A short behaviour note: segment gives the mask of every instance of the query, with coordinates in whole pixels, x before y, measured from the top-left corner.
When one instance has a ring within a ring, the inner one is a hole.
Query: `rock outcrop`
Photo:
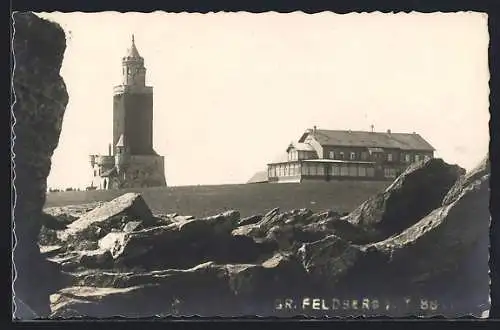
[[[455,165],[446,164],[442,159],[429,159],[412,165],[401,175],[383,192],[374,196],[362,204],[343,219],[353,224],[374,229],[379,233],[379,240],[395,234],[412,225],[431,211],[441,205],[441,201],[459,177],[465,173],[463,169]]]
[[[185,217],[175,214],[153,216],[154,221],[145,226],[140,216],[126,223],[107,221],[106,235],[96,241],[96,236],[76,235],[79,244],[57,241],[44,248],[47,259],[60,264],[66,276],[66,287],[52,296],[52,316],[108,316],[195,315],[209,316],[272,315],[289,316],[304,314],[321,316],[380,315],[402,316],[410,314],[455,316],[468,313],[478,316],[488,307],[488,284],[489,166],[482,163],[476,170],[459,177],[460,169],[437,160],[419,164],[411,168],[385,193],[370,199],[358,213],[366,223],[345,220],[345,216],[331,210],[317,213],[304,209],[282,212],[276,208],[264,215],[241,220],[238,212],[230,210],[210,217],[199,218]],[[406,227],[390,236],[380,239],[380,221],[387,221],[393,230],[399,226],[394,224],[396,213],[412,218],[401,218]],[[88,213],[68,225],[81,221],[79,227],[82,233],[96,224],[88,219]],[[417,203],[412,191],[422,194],[427,190],[427,197],[423,202]],[[406,199],[413,201],[411,214],[404,210]],[[433,308],[422,309],[421,299],[425,299]],[[141,214],[151,218],[141,201]],[[424,178],[441,184],[431,185]]]
[[[46,195],[46,181],[51,165],[51,156],[58,143],[68,96],[64,82],[59,73],[66,47],[65,34],[60,25],[41,19],[34,14],[18,12],[13,14],[14,27],[13,48],[15,63],[13,74],[13,85],[15,96],[13,108],[15,119],[13,145],[13,158],[15,175],[13,183],[16,197],[14,210],[15,236],[14,260],[16,276],[14,284],[14,292],[17,302],[14,316],[19,318],[36,316],[43,317],[50,315],[49,294],[57,289],[58,267],[43,258],[37,243],[42,223],[42,211]],[[32,310],[28,315],[22,312],[26,309]]]
[[[438,300],[445,309],[441,309],[442,313],[451,316],[474,313],[479,316],[479,310],[488,304],[489,291],[488,286],[488,250],[490,217],[489,210],[489,168],[485,161],[474,170],[459,179],[450,192],[443,205],[435,209],[411,226],[400,233],[384,240],[362,245],[349,244],[337,236],[329,236],[320,241],[303,245],[301,252],[303,262],[309,273],[319,281],[329,277],[330,290],[345,293],[395,297],[413,294],[422,297],[432,297]]]

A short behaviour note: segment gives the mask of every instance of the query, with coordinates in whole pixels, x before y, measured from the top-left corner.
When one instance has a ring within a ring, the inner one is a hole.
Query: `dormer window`
[[[330,151],[329,154],[329,158],[331,159],[335,159],[335,152],[334,151]]]
[[[356,159],[356,155],[355,152],[351,152],[350,155],[350,160],[355,160]]]
[[[344,158],[344,152],[340,152],[339,155],[341,160],[345,159]]]

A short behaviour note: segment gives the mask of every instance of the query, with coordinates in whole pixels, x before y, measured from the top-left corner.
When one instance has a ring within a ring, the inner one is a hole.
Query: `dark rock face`
[[[57,24],[41,19],[30,13],[13,13],[14,31],[13,49],[15,60],[15,68],[13,74],[13,80],[15,99],[13,110],[16,122],[14,128],[15,136],[13,150],[14,154],[15,172],[16,205],[14,210],[16,245],[14,252],[14,259],[17,277],[14,284],[15,298],[41,317],[49,315],[49,294],[57,288],[57,270],[41,256],[37,243],[42,223],[41,218],[46,195],[46,179],[50,170],[52,154],[58,143],[64,113],[68,100],[65,84],[59,73],[66,45],[64,32]]]
[[[105,273],[91,272],[73,274],[76,285],[59,291],[54,297],[55,302],[53,306],[54,316],[82,316],[107,317],[117,314],[130,317],[149,315],[169,315],[232,316],[258,314],[272,310],[275,297],[281,296],[290,292],[290,286],[308,290],[303,281],[305,274],[299,264],[290,256],[278,254],[260,264],[217,264],[209,262],[185,270],[173,269],[140,273],[109,272]],[[87,287],[99,282],[100,288]],[[136,303],[140,300],[141,304]]]
[[[353,224],[376,229],[379,233],[379,238],[383,239],[399,232],[415,223],[421,218],[440,205],[443,198],[464,171],[461,167],[446,164],[442,159],[429,159],[429,160],[416,163],[410,167],[400,176],[383,192],[374,196],[348,215],[343,219]]]
[[[251,216],[241,219],[238,224],[240,225],[238,226],[249,225],[254,224],[258,222],[262,219],[263,216],[261,215],[255,215]]]

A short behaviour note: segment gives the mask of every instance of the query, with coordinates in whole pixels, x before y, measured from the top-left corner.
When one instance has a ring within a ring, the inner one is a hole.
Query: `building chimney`
[[[391,134],[391,129],[388,129],[387,132],[389,134]]]
[[[372,123],[370,127],[371,128],[371,132],[374,132],[374,126]]]
[[[314,127],[313,125],[313,134],[316,134],[317,128],[316,124]]]
[[[111,142],[108,146],[108,155],[111,156],[112,154],[112,147]]]

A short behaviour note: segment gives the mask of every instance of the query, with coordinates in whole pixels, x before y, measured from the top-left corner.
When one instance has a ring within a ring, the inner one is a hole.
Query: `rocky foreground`
[[[384,191],[372,197],[345,217],[332,210],[318,213],[305,209],[282,212],[276,208],[265,214],[242,218],[236,210],[204,218],[173,214],[153,214],[139,194],[127,193],[109,202],[90,205],[46,209],[46,221],[40,235],[40,247],[46,259],[58,265],[65,276],[63,288],[51,296],[52,317],[73,317],[77,316],[106,317],[116,316],[137,317],[177,315],[226,316],[257,315],[265,316],[316,315],[340,316],[357,315],[410,315],[481,316],[489,307],[488,245],[489,239],[489,164],[487,159],[474,170],[464,175],[463,169],[447,164],[438,158],[413,165]]]

